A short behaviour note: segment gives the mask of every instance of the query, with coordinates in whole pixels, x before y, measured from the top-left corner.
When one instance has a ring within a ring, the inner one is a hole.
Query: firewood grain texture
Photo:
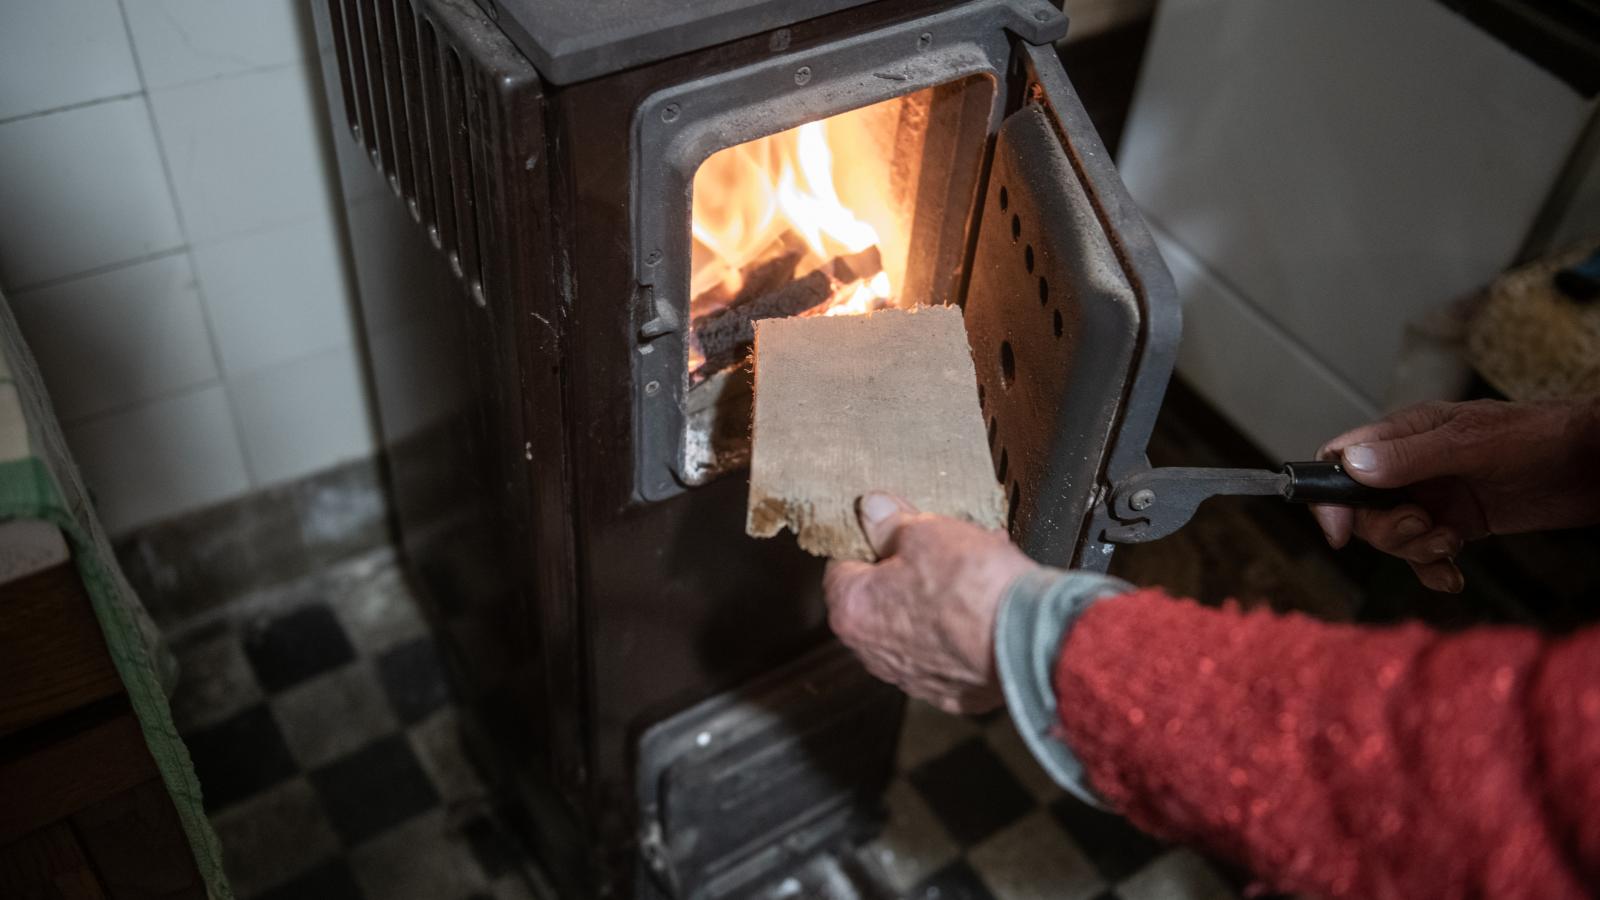
[[[908,310],[883,310],[870,315],[761,320],[755,325],[753,442],[747,532],[756,537],[771,537],[787,526],[796,533],[800,547],[816,555],[845,559],[875,560],[856,516],[856,498],[875,489],[897,494],[924,511],[968,520],[990,529],[1005,523],[1006,499],[994,475],[976,391],[976,378],[960,309],[935,306]]]

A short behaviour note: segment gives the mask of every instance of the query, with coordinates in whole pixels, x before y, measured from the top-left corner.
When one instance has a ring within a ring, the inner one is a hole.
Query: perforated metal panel
[[[1006,120],[999,133],[986,196],[979,214],[980,231],[965,308],[995,469],[1011,500],[1011,535],[1032,557],[1059,566],[1074,563],[1084,524],[1094,503],[1103,460],[1132,369],[1140,331],[1140,309],[1114,249],[1046,111],[1032,102]]]

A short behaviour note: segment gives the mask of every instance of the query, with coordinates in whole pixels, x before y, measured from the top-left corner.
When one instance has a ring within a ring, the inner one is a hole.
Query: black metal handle
[[[1284,496],[1289,502],[1368,507],[1393,507],[1405,502],[1407,496],[1403,490],[1375,488],[1361,483],[1352,478],[1338,462],[1322,461],[1284,463],[1282,472],[1290,478]]]

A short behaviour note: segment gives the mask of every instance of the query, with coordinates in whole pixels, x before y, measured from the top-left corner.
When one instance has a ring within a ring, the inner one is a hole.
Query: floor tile
[[[295,777],[213,816],[213,824],[223,848],[225,868],[236,894],[242,897],[252,897],[266,890],[298,880],[303,873],[321,862],[342,855],[339,842],[325,818],[315,791],[305,777]]]
[[[1117,893],[1124,900],[1234,900],[1239,896],[1201,856],[1187,849],[1179,849],[1165,854],[1118,885]]]
[[[1028,792],[1041,802],[1050,801],[1061,795],[1063,791],[1037,761],[1007,714],[985,726],[984,733],[991,748]]]
[[[366,654],[375,655],[413,639],[427,634],[427,627],[417,602],[412,596],[398,567],[389,565],[329,599],[329,603],[357,650]]]
[[[992,900],[993,896],[978,875],[966,861],[957,861],[932,875],[907,894],[908,900]]]
[[[252,622],[244,628],[244,648],[262,686],[269,692],[281,691],[312,676],[350,662],[354,657],[353,649],[342,628],[326,605],[315,603],[276,618]]]
[[[1121,817],[1091,807],[1071,796],[1064,796],[1050,806],[1052,813],[1108,881],[1117,882],[1137,871],[1160,854],[1165,847],[1162,843],[1138,830]]]
[[[1034,800],[982,739],[973,738],[911,771],[908,776],[949,833],[962,847],[970,847],[1029,812],[1035,805]]]
[[[462,743],[456,709],[447,707],[434,713],[420,723],[407,730],[407,737],[420,762],[446,805],[455,805],[466,801],[486,799],[487,792],[476,770],[469,761]]]
[[[535,892],[524,878],[517,874],[508,874],[497,879],[491,884],[490,895],[494,900],[534,900],[538,896],[554,897],[554,891],[546,890],[542,895]]]
[[[179,666],[179,679],[170,702],[174,720],[181,733],[187,734],[217,723],[261,701],[262,693],[244,653],[239,633],[232,628],[224,625],[191,636],[173,647]]]
[[[915,788],[903,780],[897,778],[887,790],[885,800],[890,818],[883,833],[863,847],[860,854],[896,893],[904,894],[931,874],[956,859],[960,851]]]
[[[465,823],[460,829],[468,844],[480,868],[487,877],[492,880],[516,869],[519,864],[520,853],[513,836],[506,832],[496,821],[485,816],[478,816]]]
[[[424,637],[410,642],[385,653],[378,658],[378,673],[395,712],[404,723],[413,724],[449,702],[449,690],[438,649],[431,637]]]
[[[465,845],[465,839],[450,829],[442,809],[414,818],[353,850],[350,855],[351,866],[367,897],[388,900],[462,900],[489,887]]]
[[[966,858],[998,900],[1088,900],[1107,887],[1098,871],[1049,813],[1040,808],[967,852]]]
[[[437,805],[440,799],[403,736],[395,735],[376,742],[352,754],[313,772],[311,778],[317,788],[330,821],[347,846],[353,846]]]
[[[957,744],[978,734],[980,729],[977,723],[965,717],[948,714],[920,701],[910,701],[907,705],[905,718],[897,751],[897,769],[907,771],[946,752]]]
[[[349,861],[341,855],[319,865],[309,871],[272,890],[257,896],[253,900],[369,900],[364,897],[351,869]],[[243,900],[252,900],[246,896]]]
[[[285,744],[269,708],[264,704],[258,704],[220,723],[185,736],[185,741],[201,786],[207,811],[217,811],[293,776],[298,770]]]
[[[309,770],[338,759],[381,737],[398,732],[399,726],[370,663],[363,659],[340,668],[315,676],[272,698],[271,705],[290,751],[302,768]]]

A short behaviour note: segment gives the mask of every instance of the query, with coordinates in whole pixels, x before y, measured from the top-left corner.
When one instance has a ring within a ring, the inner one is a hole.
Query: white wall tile
[[[1564,205],[1545,247],[1535,248],[1544,252],[1560,252],[1586,241],[1600,243],[1600,130],[1596,131],[1574,161],[1578,177],[1565,197],[1559,198]],[[1600,129],[1600,124],[1590,127]]]
[[[177,254],[17,294],[10,299],[23,332],[41,367],[58,418],[65,421],[128,407],[216,379],[218,375],[210,346],[203,312],[187,254]]]
[[[1355,0],[1340,3],[1186,0],[1160,5],[1118,163],[1132,194],[1147,213],[1239,293],[1373,401],[1385,396],[1407,322],[1482,286],[1512,260],[1593,106],[1554,77],[1440,3]]]
[[[141,90],[117,0],[11,0],[0,5],[0,120]]]
[[[147,88],[160,88],[301,60],[306,53],[295,8],[304,4],[289,0],[123,0]]]
[[[334,223],[322,216],[308,222],[280,226],[192,248],[224,371],[231,377],[352,343],[351,303]]]
[[[265,486],[307,475],[338,463],[373,453],[374,442],[367,416],[357,357],[352,347],[343,347],[268,369],[229,382],[256,485]]]
[[[113,535],[232,497],[248,489],[249,481],[223,387],[214,386],[68,427],[66,438],[96,501],[103,523]]]
[[[183,244],[143,97],[137,97],[0,124],[0,285],[12,289],[177,247]]]
[[[308,66],[304,64],[152,91],[151,99],[189,238],[196,243],[325,214],[330,206],[317,110],[311,101],[311,91],[320,90]]]
[[[1177,362],[1178,372],[1268,455],[1286,461],[1307,458],[1328,438],[1379,416],[1376,407],[1290,335],[1211,274],[1196,257],[1158,229],[1154,232],[1161,252],[1173,276],[1184,305],[1184,333]]]

